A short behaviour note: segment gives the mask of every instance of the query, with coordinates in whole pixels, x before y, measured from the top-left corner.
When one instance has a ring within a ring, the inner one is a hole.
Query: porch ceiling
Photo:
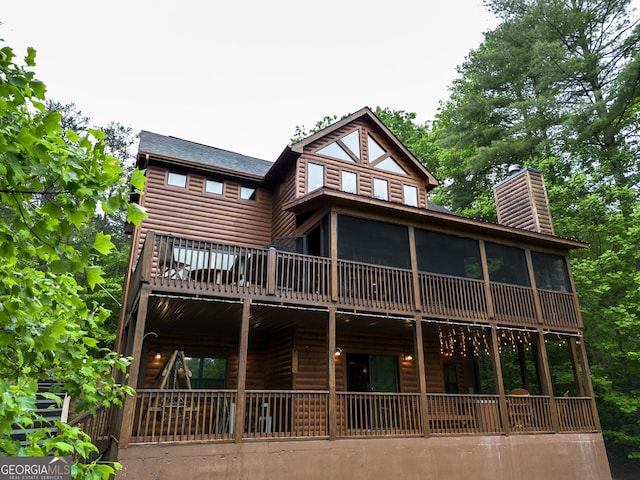
[[[242,318],[242,303],[238,300],[211,299],[203,298],[152,294],[149,300],[146,326],[146,330],[165,335],[239,335]],[[300,308],[281,304],[253,303],[250,310],[250,335],[266,335],[282,329],[298,326],[316,329],[325,329],[328,324],[328,310],[321,308]],[[364,315],[347,312],[338,312],[336,316],[337,331],[368,333],[367,334],[413,336],[413,320],[406,318],[396,318],[380,315]]]

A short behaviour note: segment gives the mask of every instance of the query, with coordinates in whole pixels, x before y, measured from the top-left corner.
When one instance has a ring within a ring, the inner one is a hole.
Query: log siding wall
[[[355,122],[309,145],[298,163],[298,181],[297,198],[306,195],[308,163],[314,163],[324,165],[325,169],[325,187],[336,190],[341,190],[341,172],[346,171],[356,173],[358,194],[364,197],[373,197],[373,178],[379,178],[387,181],[389,188],[389,202],[404,204],[404,185],[416,186],[418,193],[418,207],[427,209],[427,195],[424,179],[415,172],[415,168],[405,159],[404,155],[387,142],[374,131],[370,130],[364,122]],[[342,137],[354,130],[353,125],[358,125],[361,142],[361,162],[353,162],[331,158],[314,152]],[[368,133],[374,138],[408,174],[406,175],[398,174],[379,169],[369,164],[367,145],[367,137]]]
[[[187,187],[181,188],[167,185],[168,169],[151,164],[147,169],[147,183],[141,204],[147,209],[148,217],[142,222],[138,237],[138,252],[142,245],[147,230],[226,243],[241,244],[260,247],[271,242],[272,193],[268,188],[248,182],[242,183],[213,176],[206,176],[187,172]],[[208,178],[224,182],[223,195],[205,192],[205,183]],[[239,199],[241,186],[256,187],[257,201]]]

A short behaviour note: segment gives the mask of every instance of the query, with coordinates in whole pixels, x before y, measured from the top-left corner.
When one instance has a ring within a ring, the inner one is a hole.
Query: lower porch
[[[591,409],[591,398],[563,397],[552,398],[542,395],[506,395],[503,399],[499,395],[449,394],[413,394],[370,392],[336,392],[335,438],[401,437],[517,434],[540,433],[589,433],[599,431]],[[329,439],[332,427],[329,412],[329,391],[287,391],[279,390],[245,391],[245,413],[240,417],[237,390],[177,390],[139,389],[137,393],[133,428],[129,443],[155,443],[212,441],[233,442],[237,437],[241,440],[270,439]]]

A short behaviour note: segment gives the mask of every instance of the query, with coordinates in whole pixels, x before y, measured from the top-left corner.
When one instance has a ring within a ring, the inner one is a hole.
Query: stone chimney
[[[493,190],[497,208],[498,222],[503,225],[553,235],[554,231],[545,187],[542,172],[531,168],[521,169],[516,165],[511,165],[509,169],[510,176],[495,186]]]

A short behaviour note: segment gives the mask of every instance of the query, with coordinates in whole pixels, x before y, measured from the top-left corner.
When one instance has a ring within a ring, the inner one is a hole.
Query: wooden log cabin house
[[[119,352],[133,357],[127,380],[138,392],[111,416],[112,456],[125,465],[118,478],[346,478],[611,479],[597,414],[581,330],[582,324],[568,258],[570,250],[587,247],[584,243],[555,236],[540,172],[529,169],[517,170],[495,188],[500,223],[495,224],[464,218],[431,203],[429,193],[439,183],[367,107],[286,148],[274,163],[171,137],[141,132],[137,166],[146,169],[148,181],[140,201],[150,215],[135,232],[117,346]]]

